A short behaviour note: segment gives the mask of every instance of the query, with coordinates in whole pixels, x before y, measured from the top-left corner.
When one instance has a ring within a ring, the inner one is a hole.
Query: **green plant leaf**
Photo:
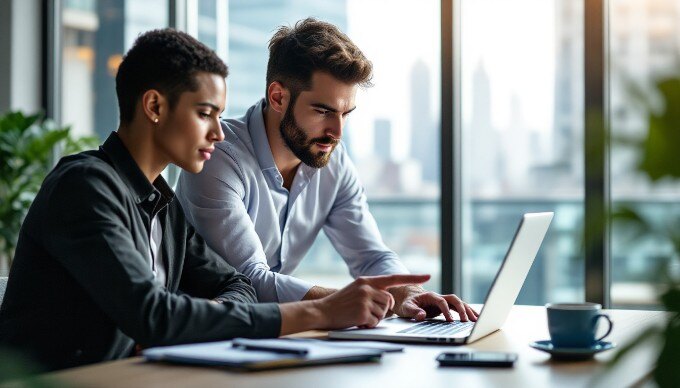
[[[667,309],[669,311],[678,313],[680,310],[680,289],[676,287],[673,287],[660,296],[661,301]],[[677,316],[679,314],[676,314],[676,319],[678,319]]]
[[[649,235],[655,232],[653,223],[650,222],[646,219],[636,210],[633,207],[624,205],[619,205],[611,212],[611,219],[614,225],[624,225],[629,229],[632,234],[631,239],[638,239]]]
[[[620,136],[612,139],[620,146],[637,148],[641,156],[637,168],[652,181],[680,179],[680,77],[673,77],[656,82],[656,94],[650,95],[641,88],[628,80],[627,85],[628,93],[633,99],[648,115],[646,136],[638,141],[633,136]],[[648,341],[653,338],[662,343],[653,378],[660,387],[677,386],[680,381],[680,300],[680,285],[667,273],[661,273],[668,282],[668,289],[659,299],[672,315],[664,328],[649,328],[621,349],[614,357],[609,365],[614,365],[640,343]],[[648,236],[652,235],[656,238],[662,238],[670,242],[674,249],[674,256],[680,259],[680,220],[674,219],[660,227],[656,227],[633,209],[622,207],[615,210],[611,218],[613,222],[625,224],[633,233],[634,237]],[[656,102],[656,96],[661,103],[660,107],[651,102]]]
[[[0,249],[0,255],[11,258],[16,242],[21,224],[46,175],[51,168],[54,157],[81,151],[85,146],[96,145],[94,138],[76,139],[70,135],[70,127],[58,127],[53,121],[44,119],[42,114],[28,115],[18,111],[8,113],[0,117],[0,199]]]
[[[649,327],[642,332],[632,340],[625,345],[620,348],[620,349],[615,355],[607,364],[608,369],[615,365],[631,351],[645,342],[655,340],[653,341],[658,341],[662,339],[662,330],[658,327]]]
[[[675,314],[675,318],[671,319],[664,333],[664,343],[657,361],[657,367],[654,373],[654,378],[657,384],[661,387],[677,387],[680,380],[679,356],[680,344],[680,315]],[[672,299],[674,304],[680,303],[680,298],[677,297],[680,290],[676,289],[674,294],[666,294],[666,296]]]
[[[639,166],[640,170],[644,172],[654,181],[667,177],[680,178],[680,126],[680,82],[680,78],[673,78],[660,81],[656,86],[664,102],[664,107],[660,113],[650,112],[648,126],[648,136],[641,144],[643,153]]]

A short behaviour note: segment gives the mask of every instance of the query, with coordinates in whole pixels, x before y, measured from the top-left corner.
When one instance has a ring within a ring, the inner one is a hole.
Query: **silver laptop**
[[[440,318],[416,322],[410,319],[396,318],[383,319],[377,327],[369,329],[352,328],[343,330],[330,331],[329,337],[335,339],[379,340],[386,341],[455,344],[465,344],[473,342],[500,329],[514,304],[539,249],[553,217],[553,212],[524,214],[508,251],[487,296],[483,309],[475,323],[458,321],[448,322]]]

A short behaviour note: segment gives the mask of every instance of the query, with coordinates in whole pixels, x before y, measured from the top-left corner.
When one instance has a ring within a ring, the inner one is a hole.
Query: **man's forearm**
[[[279,305],[281,316],[281,329],[280,336],[326,327],[325,317],[318,305],[319,301],[303,301],[299,302],[285,303]]]
[[[305,301],[321,299],[334,293],[338,290],[334,289],[317,286],[314,286],[306,293],[302,300]]]

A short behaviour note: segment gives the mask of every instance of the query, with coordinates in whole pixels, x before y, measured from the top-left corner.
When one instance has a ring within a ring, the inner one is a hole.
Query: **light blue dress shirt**
[[[294,178],[290,191],[283,187],[283,178],[275,164],[266,134],[263,116],[265,101],[262,100],[247,111],[244,117],[223,122],[224,141],[216,145],[215,151],[200,174],[181,172],[176,194],[189,220],[212,248],[240,272],[251,278],[260,302],[288,302],[301,300],[313,285],[290,275],[298,266],[322,228],[349,268],[350,274],[354,277],[408,272],[395,253],[384,244],[374,219],[370,213],[363,187],[343,145],[339,144],[333,153],[327,166],[320,169],[301,164]]]

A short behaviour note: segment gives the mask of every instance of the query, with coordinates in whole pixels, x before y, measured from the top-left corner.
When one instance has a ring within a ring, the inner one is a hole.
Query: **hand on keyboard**
[[[401,317],[412,318],[418,321],[422,321],[427,318],[431,318],[443,314],[445,319],[450,322],[455,320],[450,310],[452,309],[458,313],[461,322],[465,322],[469,321],[476,322],[478,315],[470,306],[455,295],[451,294],[447,295],[441,295],[433,292],[429,292],[418,286],[403,286],[399,287],[393,287],[388,290],[393,294],[395,301],[395,306],[393,311]]]

